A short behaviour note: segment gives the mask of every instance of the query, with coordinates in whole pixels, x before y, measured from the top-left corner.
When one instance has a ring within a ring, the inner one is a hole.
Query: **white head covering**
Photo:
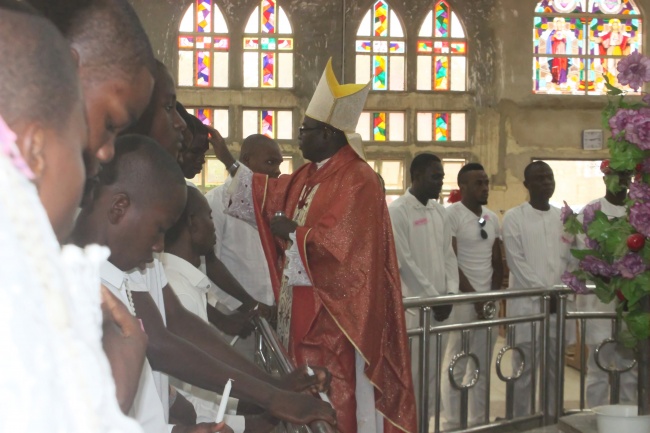
[[[332,69],[330,58],[325,69],[305,114],[314,119],[330,125],[344,132],[349,143],[361,158],[365,159],[361,138],[355,131],[359,117],[364,107],[366,99],[370,89],[370,83],[364,84],[339,84]]]

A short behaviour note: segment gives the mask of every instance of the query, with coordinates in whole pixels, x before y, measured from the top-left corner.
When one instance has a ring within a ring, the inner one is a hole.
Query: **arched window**
[[[383,0],[377,0],[364,17],[357,32],[356,49],[356,83],[361,84],[368,83],[372,78],[372,90],[383,91],[403,91],[405,87],[405,58],[406,46],[402,24],[393,9]]]
[[[467,41],[464,29],[457,15],[445,0],[439,0],[434,2],[420,29],[417,45],[417,90],[424,91],[465,91],[467,76]]]
[[[178,41],[179,56],[178,71],[178,85],[196,87],[229,87],[229,76],[228,53],[230,45],[230,40],[228,36],[228,28],[223,15],[219,8],[213,0],[196,0],[185,13],[180,25]]]
[[[621,58],[636,50],[641,52],[642,36],[642,17],[633,0],[544,0],[537,3],[534,20],[533,35],[533,92],[540,94],[588,94],[601,95],[607,93],[606,80],[618,87],[616,65]]]
[[[262,0],[260,6],[255,8],[246,25],[243,43],[244,49],[243,61],[244,87],[255,88],[293,88],[293,57],[294,41],[292,37],[292,27],[286,14],[276,0]]]

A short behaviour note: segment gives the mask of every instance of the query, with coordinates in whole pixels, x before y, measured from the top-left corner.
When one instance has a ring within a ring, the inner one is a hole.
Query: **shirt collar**
[[[315,163],[317,167],[317,169],[319,169],[325,165],[331,158],[328,158],[324,160],[319,162]]]
[[[435,200],[431,199],[427,202],[426,206],[422,204],[418,198],[413,195],[408,188],[405,195],[413,207],[418,208],[422,208],[435,209],[436,204],[438,204]]]
[[[126,278],[127,278],[125,273],[107,260],[104,260],[100,265],[100,278],[106,283],[110,285],[119,290],[122,286]]]
[[[211,283],[208,277],[197,268],[184,259],[175,255],[168,253],[163,253],[162,260],[164,267],[177,272],[187,279],[191,285],[201,289],[207,289],[211,287]]]

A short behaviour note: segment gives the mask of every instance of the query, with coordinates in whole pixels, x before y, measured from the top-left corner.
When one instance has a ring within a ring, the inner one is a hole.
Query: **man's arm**
[[[142,319],[149,338],[147,356],[155,370],[161,371],[191,384],[220,393],[228,379],[233,379],[233,395],[256,404],[268,411],[273,416],[298,424],[308,423],[314,420],[321,419],[331,423],[335,422],[333,409],[326,404],[306,395],[283,391],[258,378],[265,373],[258,369],[254,377],[230,366],[247,367],[237,358],[232,357],[232,349],[220,339],[211,326],[189,312],[185,316],[178,311],[184,309],[169,286],[165,286],[165,303],[177,303],[170,310],[166,310],[170,331],[165,325],[156,305],[148,292],[133,292],[132,296],[138,317]],[[182,338],[183,334],[193,334],[193,341],[209,341],[208,347],[212,353],[223,354],[218,358],[214,358],[188,340]],[[188,319],[185,325],[178,325],[177,320]],[[225,349],[216,349],[215,345]]]
[[[231,314],[227,314],[223,313],[213,306],[209,304],[207,306],[207,313],[208,321],[218,329],[223,332],[233,336],[238,335],[243,338],[248,337],[254,329],[251,318],[255,313],[244,314],[236,311]]]
[[[493,272],[491,284],[491,290],[500,290],[503,284],[504,270],[503,263],[503,259],[501,247],[501,242],[499,238],[496,238],[493,245],[492,252],[492,266]]]
[[[460,267],[458,267],[459,284],[459,288],[460,292],[465,293],[471,293],[476,291],[471,284]],[[454,253],[457,255],[457,243],[456,238],[454,235],[452,238],[452,245]]]
[[[211,253],[205,256],[206,266],[206,272],[208,277],[212,281],[224,291],[239,300],[242,304],[239,310],[246,311],[250,311],[259,303],[251,296],[246,291],[220,260],[216,256],[213,251]]]

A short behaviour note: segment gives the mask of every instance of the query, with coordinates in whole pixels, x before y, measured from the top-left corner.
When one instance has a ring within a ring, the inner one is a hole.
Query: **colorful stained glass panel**
[[[262,110],[260,113],[260,131],[259,133],[264,135],[270,138],[275,138],[274,127],[274,111]]]
[[[417,50],[420,53],[428,53],[433,52],[433,42],[431,41],[418,41]]]
[[[434,90],[449,90],[449,58],[445,56],[436,56],[434,58],[433,65],[434,69],[433,73],[434,77],[434,81],[433,86]]]
[[[357,40],[356,43],[356,52],[370,52],[372,47],[371,42],[367,40]]]
[[[384,41],[380,41],[377,40],[373,41],[373,51],[376,53],[387,53],[388,51],[388,41],[382,40]]]
[[[373,56],[374,73],[373,82],[373,90],[387,90],[387,56]]]
[[[205,49],[209,49],[212,42],[211,43],[212,39],[211,37],[197,37],[196,40],[196,48],[200,50]]]
[[[262,87],[275,87],[275,67],[274,60],[275,54],[266,52],[268,53],[261,53],[261,67]]]
[[[450,45],[449,42],[438,41],[434,41],[434,52],[437,53],[449,53],[450,49]]]
[[[210,86],[211,68],[211,52],[207,51],[198,51],[196,54],[196,75],[196,86]]]
[[[435,141],[449,141],[449,113],[434,113],[434,133]]]
[[[405,42],[390,42],[390,47],[389,49],[391,53],[404,53],[405,51]]]
[[[229,48],[229,38],[214,38],[214,42],[213,46],[215,50],[228,50]]]
[[[374,141],[386,141],[386,112],[380,112],[378,113],[373,113],[373,137]]]
[[[586,0],[544,0],[537,3],[535,11],[537,13],[575,13],[582,12],[586,11]]]
[[[262,38],[261,41],[261,49],[264,50],[275,50],[276,48],[276,39],[274,38]]]
[[[591,13],[614,14],[639,15],[639,10],[632,3],[630,0],[590,0],[589,11]]]
[[[193,37],[183,36],[179,36],[179,48],[193,48],[194,46],[194,39]]]
[[[386,2],[382,0],[378,0],[374,5],[374,23],[373,28],[375,37],[384,37],[388,36],[387,32],[388,26],[388,6]]]
[[[275,26],[276,16],[275,12],[276,4],[275,0],[262,0],[262,6],[261,27],[262,33],[275,33]]]
[[[212,32],[212,0],[197,0],[196,5],[197,18],[196,21],[197,25],[196,30],[198,32]]]
[[[257,38],[244,38],[244,49],[258,49],[259,47],[259,39]]]
[[[589,29],[591,37],[589,44],[589,53],[593,55],[607,56],[624,56],[636,50],[641,52],[642,26],[642,21],[639,19],[622,20],[616,19],[592,19],[589,25]]]
[[[451,52],[455,54],[465,54],[466,52],[466,43],[462,42],[458,43],[451,43]]]
[[[536,93],[557,94],[584,94],[587,84],[585,81],[585,59],[574,57],[535,57],[533,60],[533,89]],[[602,77],[602,72],[597,75]]]
[[[203,124],[211,126],[212,124],[212,113],[210,109],[200,108],[196,110],[196,116]]]
[[[449,13],[450,9],[448,4],[443,0],[441,0],[436,3],[434,10],[435,16],[435,26],[434,37],[449,37]]]
[[[292,50],[293,48],[293,39],[279,39],[278,42],[278,50]]]

